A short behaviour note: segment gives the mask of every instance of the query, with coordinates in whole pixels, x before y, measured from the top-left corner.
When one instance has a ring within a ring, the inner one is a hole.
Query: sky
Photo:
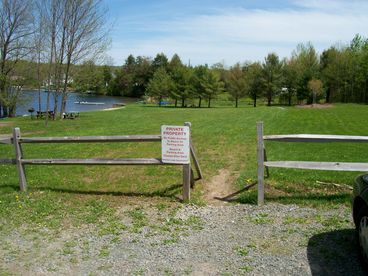
[[[368,0],[257,0],[127,0],[104,0],[109,10],[108,19],[109,23],[112,27],[110,32],[111,44],[107,53],[112,59],[114,65],[122,65],[129,54],[137,56],[155,57],[157,53],[164,53],[170,59],[176,52],[180,57],[183,63],[195,65],[204,64],[212,65],[219,62],[228,67],[238,62],[255,61],[263,61],[267,53],[276,52],[281,58],[290,56],[299,43],[311,43],[319,53],[332,46],[339,45],[344,45],[350,42],[357,33],[368,38]]]

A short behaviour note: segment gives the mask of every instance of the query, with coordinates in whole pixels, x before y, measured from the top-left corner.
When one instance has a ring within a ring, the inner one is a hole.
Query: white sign
[[[164,125],[161,126],[162,148],[162,161],[165,163],[186,164],[190,164],[190,128],[187,126],[172,126]]]

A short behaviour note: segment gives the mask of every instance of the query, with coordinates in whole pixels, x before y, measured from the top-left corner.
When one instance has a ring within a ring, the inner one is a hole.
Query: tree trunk
[[[209,97],[208,100],[208,108],[212,107],[211,106],[211,97]]]
[[[65,43],[66,30],[66,26],[64,26],[62,35],[60,51],[59,55],[60,55],[59,60],[55,65],[56,86],[56,89],[54,99],[54,120],[57,113],[58,100],[60,100],[58,98],[60,91],[62,75],[62,67],[64,59]],[[64,94],[63,92],[62,102],[62,105],[64,105],[64,111],[61,110],[63,109],[61,106],[60,118],[63,118],[63,114],[65,110],[66,101],[65,103],[63,102]],[[67,65],[67,70],[69,73],[69,65]],[[55,56],[56,54],[56,49],[55,51]],[[66,81],[67,83],[67,78]]]
[[[6,81],[5,80],[1,82],[0,92],[0,96],[2,96],[4,100],[8,98],[6,90],[6,83],[5,83]],[[2,117],[8,117],[8,107],[4,101],[2,103]],[[3,72],[3,69],[2,70]]]
[[[58,99],[59,93],[58,88],[54,93],[53,91],[54,101],[54,107],[53,111],[56,117],[58,105]]]
[[[238,98],[236,96],[235,101],[235,107],[238,108]]]
[[[39,38],[37,48],[38,53],[37,62],[37,76],[38,94],[38,110],[40,113],[41,109],[41,74],[40,70],[41,56],[41,52],[40,45],[41,43]]]
[[[41,89],[39,86],[38,91],[38,110],[40,113],[41,109]]]
[[[40,82],[40,78],[38,75],[38,111],[41,112],[41,87]]]
[[[368,79],[366,79],[365,82],[364,97],[364,103],[368,104],[368,96],[367,98],[368,94],[367,96],[368,90]]]
[[[66,66],[64,82],[64,87],[63,87],[61,103],[60,118],[62,118],[63,114],[64,113],[65,113],[66,104],[67,96],[67,88],[69,76],[69,73],[71,61],[71,57],[72,56],[68,55]]]
[[[3,106],[3,117],[8,117],[9,112],[8,111],[8,107],[7,106]]]
[[[326,103],[330,103],[330,96],[331,86],[329,86],[326,91],[326,100],[325,98],[326,102]]]
[[[175,109],[177,106],[177,101],[179,100],[175,99]]]
[[[60,118],[63,118],[63,114],[64,114],[66,110],[66,107],[67,95],[68,97],[67,92],[63,92],[62,94],[61,107]]]
[[[267,105],[270,106],[271,106],[272,97],[269,95],[268,94],[267,101],[268,101]]]
[[[185,106],[185,98],[180,99],[182,100],[181,107],[184,108]]]
[[[48,124],[48,114],[50,106],[50,92],[51,80],[52,76],[51,73],[55,55],[56,53],[56,42],[55,44],[56,38],[56,12],[56,8],[54,4],[52,7],[52,15],[51,36],[51,48],[48,72],[48,82],[47,93],[46,108],[45,125],[47,128]]]
[[[0,118],[4,117],[3,116],[4,105],[1,99],[1,96],[0,99]],[[3,94],[2,88],[0,86],[0,96],[4,95]],[[0,84],[1,86],[1,82]]]
[[[256,104],[257,98],[258,97],[254,96],[253,101],[253,106],[256,107]]]
[[[199,98],[199,102],[198,107],[201,108],[201,102],[202,98],[200,96]]]
[[[291,106],[291,100],[292,96],[291,95],[291,91],[289,91],[288,94],[288,105]]]
[[[159,107],[161,107],[162,97],[163,96],[159,96]]]
[[[9,117],[15,117],[16,110],[16,106],[11,106],[9,109]]]

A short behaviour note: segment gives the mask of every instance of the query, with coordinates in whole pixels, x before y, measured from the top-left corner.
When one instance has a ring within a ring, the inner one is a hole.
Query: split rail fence
[[[0,144],[13,144],[15,149],[15,154],[16,158],[10,159],[0,159],[0,164],[16,164],[18,173],[20,189],[22,191],[26,191],[27,187],[27,182],[26,178],[25,165],[179,165],[183,167],[183,200],[190,200],[190,188],[193,187],[195,179],[196,180],[202,179],[202,173],[192,141],[189,141],[191,158],[197,173],[197,178],[194,179],[191,164],[185,164],[165,163],[159,158],[101,158],[79,159],[57,159],[53,158],[49,159],[25,159],[23,151],[22,144],[31,143],[82,143],[115,142],[161,142],[161,135],[138,135],[116,136],[79,136],[57,137],[21,137],[21,133],[19,128],[14,128],[12,138],[0,139]],[[185,125],[190,127],[191,123],[185,123]]]
[[[338,162],[324,162],[302,161],[268,161],[265,148],[264,141],[293,142],[364,142],[368,142],[368,136],[358,136],[336,135],[297,134],[283,135],[271,135],[263,136],[263,122],[257,122],[257,160],[258,166],[257,170],[258,176],[258,205],[264,205],[264,183],[265,169],[268,176],[268,168],[271,167],[318,170],[343,171],[347,171],[368,172],[368,163]]]

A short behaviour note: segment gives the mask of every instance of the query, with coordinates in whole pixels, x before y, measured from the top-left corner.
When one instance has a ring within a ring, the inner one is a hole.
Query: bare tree
[[[47,49],[49,58],[48,59],[48,68],[47,89],[46,110],[45,123],[46,127],[48,124],[48,120],[49,116],[48,115],[50,108],[50,96],[52,83],[53,85],[55,81],[55,74],[51,73],[54,72],[54,67],[56,63],[56,49],[57,33],[61,15],[60,1],[54,0],[50,0],[43,2],[39,2],[40,17],[44,18],[46,31],[50,40],[49,41]]]
[[[44,73],[42,69],[42,65],[45,61],[45,42],[44,44],[45,39],[46,31],[44,26],[46,25],[45,18],[42,13],[42,11],[38,6],[35,10],[35,15],[34,28],[35,32],[33,38],[33,52],[32,61],[36,63],[36,75],[38,95],[38,111],[41,112],[41,106],[42,102],[41,93],[41,88],[43,84],[44,80]]]
[[[65,111],[67,96],[71,65],[82,61],[86,59],[93,59],[102,53],[106,49],[107,43],[107,31],[104,31],[106,10],[102,7],[102,1],[98,0],[64,0],[66,4],[64,12],[65,12],[63,27],[65,31],[65,51],[66,57],[63,84],[61,109],[60,110],[60,117]]]
[[[29,40],[34,31],[31,27],[33,18],[32,15],[32,5],[31,0],[0,0],[0,117],[5,117],[10,115],[14,115],[15,109],[16,99],[14,101],[14,96],[17,98],[19,94],[19,90],[16,94],[13,94],[11,87],[11,83],[15,78],[17,76],[10,77],[18,61],[27,56],[32,48],[32,46]]]

